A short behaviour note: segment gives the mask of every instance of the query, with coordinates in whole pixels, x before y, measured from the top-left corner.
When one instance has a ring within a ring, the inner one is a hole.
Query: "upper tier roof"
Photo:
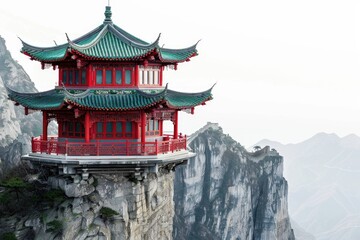
[[[30,109],[37,110],[58,110],[69,105],[74,106],[80,109],[95,110],[122,111],[146,109],[150,108],[158,104],[171,109],[186,109],[194,107],[212,99],[211,88],[207,91],[196,93],[185,93],[166,89],[152,90],[148,90],[148,91],[136,89],[129,90],[107,89],[70,90],[74,93],[69,92],[65,89],[56,89],[44,92],[36,93],[19,93],[7,88],[9,98],[21,105]]]
[[[33,59],[43,62],[52,63],[61,61],[72,55],[77,55],[86,59],[95,60],[121,61],[142,60],[149,60],[165,64],[172,64],[185,61],[192,57],[197,55],[196,44],[190,47],[182,49],[170,49],[159,47],[159,42],[160,36],[152,43],[146,42],[130,34],[119,27],[112,23],[111,16],[111,9],[107,5],[105,13],[106,17],[103,24],[81,37],[71,41],[69,38],[67,43],[60,45],[46,48],[42,47],[36,47],[28,44],[21,40],[23,45],[21,52],[29,56]]]

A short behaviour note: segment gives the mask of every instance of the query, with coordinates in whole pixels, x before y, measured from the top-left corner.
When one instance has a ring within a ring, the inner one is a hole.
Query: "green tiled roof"
[[[33,93],[19,93],[12,90],[8,88],[6,88],[8,93],[9,99],[12,100],[17,103],[21,104],[21,105],[30,109],[39,110],[45,110],[58,109],[62,108],[62,107],[64,103],[64,94],[58,91],[54,90],[46,91],[47,92]]]
[[[161,104],[165,107],[176,109],[192,108],[205,102],[212,99],[211,89],[198,93],[185,93],[173,91],[166,88],[165,89],[155,90],[151,90],[151,92],[146,92],[138,89],[126,90],[116,90],[98,89],[78,90],[74,93],[61,89],[55,89],[50,91],[39,93],[21,93],[8,89],[9,100],[10,99],[29,109],[40,110],[51,110],[60,109],[67,105],[72,105],[81,109],[98,110],[121,111],[150,108],[157,104]]]
[[[44,62],[52,62],[61,61],[67,58],[69,54],[78,54],[88,59],[103,60],[124,60],[144,60],[146,56],[151,55],[155,56],[155,60],[167,64],[176,63],[185,61],[191,57],[197,55],[196,44],[191,47],[183,49],[166,49],[159,46],[159,37],[152,43],[148,43],[130,34],[112,23],[111,19],[108,15],[103,24],[78,39],[72,40],[68,38],[68,42],[64,44],[48,48],[34,47],[22,41],[23,45],[21,52],[36,60]],[[108,13],[110,9],[108,8]]]

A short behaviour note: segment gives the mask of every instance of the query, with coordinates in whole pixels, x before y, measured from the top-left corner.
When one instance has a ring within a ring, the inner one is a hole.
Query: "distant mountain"
[[[263,140],[256,144],[260,146],[269,146],[279,151],[284,158],[284,175],[288,181],[289,185],[289,210],[291,218],[295,220],[298,224],[308,232],[312,233],[318,240],[345,240],[360,239],[360,193],[359,189],[360,175],[360,137],[353,134],[341,138],[335,134],[320,133],[307,140],[296,144],[289,144],[285,145],[278,142],[267,140]]]

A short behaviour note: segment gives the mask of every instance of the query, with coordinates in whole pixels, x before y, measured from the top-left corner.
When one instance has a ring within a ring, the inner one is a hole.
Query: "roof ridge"
[[[198,92],[183,92],[171,90],[169,89],[168,91],[171,95],[171,93],[176,94],[182,94],[190,96],[200,95],[199,94],[211,93],[212,90],[216,84],[215,82],[212,87],[204,91]]]
[[[67,43],[62,44],[53,46],[51,47],[40,47],[31,45],[22,40],[20,37],[18,37],[21,42],[22,42],[23,48],[25,47],[29,48],[33,50],[37,50],[41,51],[46,50],[56,50],[60,49],[64,47],[66,47]]]
[[[158,36],[156,40],[152,43],[142,44],[138,42],[136,42],[126,36],[117,29],[112,25],[108,25],[110,29],[110,33],[111,31],[116,36],[126,41],[131,46],[135,46],[140,48],[147,49],[151,48],[153,45],[154,49],[156,47],[158,47],[159,40],[161,35],[161,32]]]
[[[108,26],[111,26],[107,24],[103,25],[100,26],[103,26],[101,30],[98,34],[92,41],[87,44],[83,45],[78,45],[80,44],[75,43],[75,39],[74,41],[72,41],[69,39],[68,38],[68,43],[69,45],[77,50],[85,50],[85,49],[93,47],[97,43],[101,40],[102,37],[106,35],[106,34],[109,30],[108,31]],[[88,35],[87,33],[86,35]]]
[[[198,44],[201,40],[198,40],[196,43],[189,47],[185,48],[178,49],[162,48],[162,47],[158,49],[170,52],[178,52],[192,50],[196,49],[196,48]]]
[[[133,35],[121,28],[115,24],[112,24],[112,28],[113,26],[117,32],[118,31],[121,34],[125,36],[129,39],[133,41],[138,42],[141,44],[149,44],[149,43]]]
[[[91,91],[91,89],[89,89],[89,88],[84,91],[80,93],[70,93],[65,87],[64,85],[63,88],[64,94],[67,99],[67,97],[76,98],[83,98],[87,96]]]

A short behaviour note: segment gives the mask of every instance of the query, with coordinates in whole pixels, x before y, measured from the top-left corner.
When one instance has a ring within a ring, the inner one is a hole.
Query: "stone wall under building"
[[[53,188],[63,189],[68,198],[56,207],[51,207],[41,212],[34,212],[20,219],[14,220],[15,233],[20,240],[25,236],[31,236],[35,239],[62,239],[66,240],[95,239],[115,239],[119,240],[126,239],[136,240],[165,239],[172,239],[174,209],[173,198],[173,185],[174,175],[172,171],[163,171],[156,174],[152,173],[140,181],[119,175],[101,174],[91,175],[85,180],[78,175],[70,177],[50,177],[47,182]],[[61,230],[54,229],[53,222],[61,223]],[[113,213],[108,214],[104,213],[104,209]]]

